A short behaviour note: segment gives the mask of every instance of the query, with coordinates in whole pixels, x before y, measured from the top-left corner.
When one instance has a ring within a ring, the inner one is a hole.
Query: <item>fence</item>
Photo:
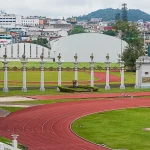
[[[21,150],[17,148],[18,146],[18,144],[17,139],[18,135],[12,135],[13,140],[12,141],[12,146],[5,144],[1,142],[0,143],[0,150]]]
[[[5,144],[0,142],[0,150],[20,150],[20,149],[12,147],[12,146]]]

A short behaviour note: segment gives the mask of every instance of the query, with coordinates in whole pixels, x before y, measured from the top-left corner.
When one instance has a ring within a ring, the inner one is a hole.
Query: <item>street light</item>
[[[122,55],[122,32],[123,31],[119,30],[119,33],[121,41],[121,57]]]

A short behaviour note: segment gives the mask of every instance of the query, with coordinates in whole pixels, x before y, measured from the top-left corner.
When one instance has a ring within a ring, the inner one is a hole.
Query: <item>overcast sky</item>
[[[0,10],[3,10],[8,13],[12,13],[14,14],[27,16],[32,15],[38,15],[45,16],[53,18],[62,18],[64,15],[65,19],[66,17],[77,16],[87,14],[93,11],[100,9],[113,7],[111,8],[121,8],[121,4],[125,2],[126,3],[128,4],[128,8],[131,9],[140,9],[150,14],[150,8],[149,10],[150,4],[150,0],[0,0]]]

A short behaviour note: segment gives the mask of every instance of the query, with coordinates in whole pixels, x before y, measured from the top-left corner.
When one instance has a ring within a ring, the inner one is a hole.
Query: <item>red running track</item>
[[[82,116],[93,113],[116,109],[139,107],[150,107],[150,98],[138,98],[136,99],[131,99],[107,100],[96,100],[76,102],[64,103],[60,103],[49,105],[38,106],[26,109],[12,114],[0,121],[0,136],[4,136],[10,139],[10,135],[14,133],[19,135],[19,142],[28,146],[30,150],[106,150],[108,149],[93,144],[81,139],[71,132],[70,127],[71,123],[76,119]]]

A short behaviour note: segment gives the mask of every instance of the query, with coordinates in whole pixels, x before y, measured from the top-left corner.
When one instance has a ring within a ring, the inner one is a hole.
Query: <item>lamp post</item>
[[[40,57],[41,59],[41,63],[40,61],[41,67],[41,84],[40,91],[43,92],[45,91],[44,82],[44,68],[45,62],[43,61],[44,55],[43,57],[43,52]]]
[[[121,84],[120,89],[125,89],[124,80],[124,61],[122,61],[120,62],[121,66]]]
[[[90,57],[91,59],[90,66],[91,64],[91,87],[94,87],[94,63],[93,58],[94,60],[93,52]]]
[[[107,54],[106,59],[106,63],[105,61],[106,65],[106,83],[105,90],[110,90],[109,79],[109,75],[110,67],[109,54]]]
[[[61,53],[59,53],[58,57],[57,55],[58,60],[57,65],[58,63],[58,86],[61,86],[61,69],[62,65],[61,58]],[[58,87],[57,86],[57,91],[60,91]]]
[[[6,59],[7,57],[6,52],[4,56],[3,55],[4,61],[3,60],[4,68],[4,85],[3,92],[8,92],[9,91],[8,88],[8,70],[7,69],[8,65],[8,61]]]
[[[21,63],[23,64],[23,86],[22,90],[23,92],[27,92],[26,81],[26,65],[28,61],[26,58],[25,53],[22,55]]]
[[[122,36],[123,34],[121,30],[119,30],[119,32],[121,43],[121,57],[122,55]]]
[[[78,59],[77,52],[74,57],[75,61],[74,63],[75,67],[75,76],[74,80],[76,81],[76,86],[78,86],[78,66],[79,62],[76,60]]]
[[[139,89],[140,87],[140,71],[141,61],[137,60],[136,63],[136,80],[135,89]]]

